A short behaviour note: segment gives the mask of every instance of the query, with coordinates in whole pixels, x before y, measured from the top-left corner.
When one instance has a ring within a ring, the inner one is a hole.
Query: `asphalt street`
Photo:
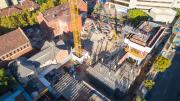
[[[172,64],[169,69],[167,69],[164,73],[160,73],[158,74],[156,79],[155,82],[156,83],[153,89],[148,93],[146,99],[147,97],[147,101],[180,101],[180,50],[178,50],[173,60]]]

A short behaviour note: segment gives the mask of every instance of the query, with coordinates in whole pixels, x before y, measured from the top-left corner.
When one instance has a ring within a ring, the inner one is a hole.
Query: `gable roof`
[[[19,28],[15,30],[7,33],[1,36],[0,37],[0,56],[1,56],[19,47],[23,45],[28,42],[30,41],[28,39],[22,30],[20,29],[22,28]]]
[[[69,3],[64,3],[66,4],[59,5],[54,7],[47,10],[42,13],[44,17],[47,21],[56,20],[54,19],[60,18],[64,20],[69,21],[70,19],[70,12]],[[82,0],[78,0],[78,7],[80,8],[77,8],[81,11],[87,11],[87,4]]]
[[[33,2],[34,1],[29,0],[25,0],[23,1],[19,4],[12,6],[2,9],[0,9],[0,16],[10,16],[16,13],[17,13],[17,14],[22,12],[22,11],[27,9],[30,10],[38,9],[39,7],[39,5],[38,4]]]

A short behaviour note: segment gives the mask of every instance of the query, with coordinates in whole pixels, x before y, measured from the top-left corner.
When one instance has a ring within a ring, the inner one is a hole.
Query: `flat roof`
[[[148,47],[152,46],[152,41],[153,43],[155,39],[156,40],[159,36],[160,35],[161,35],[164,30],[164,29],[165,28],[160,25],[153,22],[146,21],[142,23],[137,29],[133,29],[134,31],[133,33],[129,33],[129,36],[126,38],[130,39],[130,41],[134,42],[142,46],[150,46]]]
[[[152,12],[153,12],[159,15],[159,14],[163,15],[167,15],[176,16],[176,11],[170,8],[153,8],[149,11]]]

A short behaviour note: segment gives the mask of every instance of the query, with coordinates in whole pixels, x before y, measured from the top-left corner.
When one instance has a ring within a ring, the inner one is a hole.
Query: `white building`
[[[111,0],[109,3],[109,7],[111,7],[115,5],[116,7],[118,6],[129,9],[136,8],[144,9],[159,8],[180,8],[180,0]]]
[[[138,29],[134,29],[127,34],[125,38],[124,43],[127,44],[126,50],[129,57],[130,57],[136,61],[138,65],[139,64],[140,64],[143,59],[150,53],[159,41],[165,30],[166,29],[162,26],[158,24],[151,22],[146,21],[138,27],[136,28]]]
[[[153,21],[164,22],[168,23],[172,23],[176,15],[176,11],[172,10],[174,9],[166,8],[152,8],[150,11],[150,15],[153,19]]]
[[[18,4],[18,0],[1,0],[0,3],[0,9],[2,9],[8,7],[12,5],[14,5]]]

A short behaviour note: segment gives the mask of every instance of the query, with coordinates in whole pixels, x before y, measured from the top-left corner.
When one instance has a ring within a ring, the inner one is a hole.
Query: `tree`
[[[145,88],[149,90],[152,89],[155,83],[154,81],[150,80],[145,80],[144,83]]]
[[[162,56],[159,56],[155,59],[154,68],[157,72],[163,72],[171,65],[171,61],[168,59]]]
[[[135,101],[147,101],[139,96],[136,96]]]
[[[37,3],[41,5],[42,4],[47,2],[47,0],[35,0]]]
[[[46,10],[55,6],[54,3],[54,1],[52,0],[48,0],[47,2],[42,4],[40,7],[40,12],[44,12]]]
[[[4,69],[0,69],[0,87],[1,87],[7,86],[8,82],[7,84],[7,78],[6,80]]]
[[[131,23],[132,21],[132,24],[136,25],[135,26],[139,24],[140,21],[147,20],[149,16],[147,15],[149,14],[147,14],[143,11],[140,9],[131,9],[129,10],[128,11],[128,19]]]
[[[180,8],[175,8],[175,9],[177,13],[177,14],[175,15],[180,16]]]
[[[25,9],[24,14],[28,23],[28,25],[32,25],[36,24],[37,21],[36,20],[37,13],[35,12],[31,12],[27,10],[26,11]]]
[[[59,0],[60,4],[63,4],[68,2],[68,0]]]
[[[19,14],[18,14],[15,16],[18,22],[18,25],[21,27],[25,27],[29,24],[28,23],[26,20],[25,13],[23,12]]]
[[[6,74],[4,70],[4,69],[1,68],[0,71],[0,89],[8,89],[12,88],[16,85],[16,81],[15,81],[14,77],[11,76]]]
[[[6,16],[0,17],[0,33],[6,33],[19,27],[19,26],[22,27],[27,27],[27,26],[36,24],[37,20],[36,22],[36,17],[37,13],[32,11],[25,10],[23,11],[22,12],[18,14],[14,14],[11,16],[6,17],[8,16]]]
[[[140,96],[136,96],[135,101],[142,101]]]

